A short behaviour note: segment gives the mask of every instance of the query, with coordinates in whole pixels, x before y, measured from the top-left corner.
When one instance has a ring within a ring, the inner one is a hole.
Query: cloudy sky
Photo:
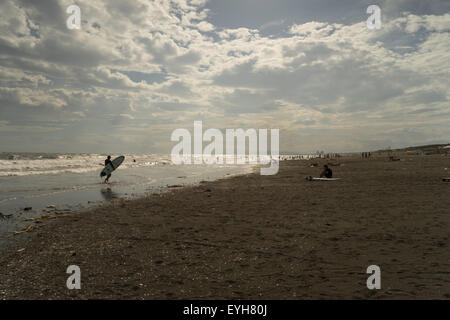
[[[431,143],[450,143],[450,1],[446,0],[340,0],[136,0],[80,1],[52,0],[12,0],[0,2],[0,151],[143,153],[169,153],[174,143],[170,141],[171,132],[178,127],[193,130],[193,120],[202,120],[205,128],[280,128],[280,149],[285,152],[356,151]],[[381,8],[382,29],[373,31],[367,28],[367,7],[373,3]],[[81,8],[81,30],[68,30],[66,9],[74,3]]]

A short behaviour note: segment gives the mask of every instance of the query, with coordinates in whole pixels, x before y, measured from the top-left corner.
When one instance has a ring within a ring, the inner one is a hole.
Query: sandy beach
[[[450,157],[435,156],[403,156],[400,161],[391,162],[385,157],[367,159],[355,158],[340,158],[338,166],[331,167],[339,181],[311,182],[305,180],[305,176],[317,176],[326,160],[298,161],[282,161],[279,174],[272,176],[262,176],[257,173],[225,179],[184,188],[173,188],[169,192],[135,200],[116,200],[112,204],[35,224],[36,230],[15,236],[10,246],[2,250],[0,257],[0,299],[450,299],[450,184],[439,179],[450,174],[444,168],[450,167]],[[82,290],[67,290],[68,265],[78,265],[81,270]],[[368,290],[366,268],[374,264],[381,268],[381,290]],[[319,167],[310,167],[312,162],[318,162]]]

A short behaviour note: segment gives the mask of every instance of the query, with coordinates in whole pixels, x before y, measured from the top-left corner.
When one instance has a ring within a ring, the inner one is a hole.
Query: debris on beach
[[[15,231],[14,233],[15,235],[24,233],[33,231],[38,227],[36,227],[32,225],[31,225],[26,228],[19,231]]]
[[[24,248],[20,248],[22,249],[18,249],[17,252],[22,252],[26,249]]]
[[[32,207],[26,207],[22,210],[27,211],[28,211],[32,210]]]
[[[180,185],[169,185],[168,188],[181,188],[184,186]]]
[[[0,212],[0,219],[7,219],[12,217],[12,214],[6,215]]]
[[[57,218],[54,216],[49,216],[43,215],[45,216],[42,216],[33,220],[35,221],[33,222],[37,223],[41,223],[45,221],[45,220]]]

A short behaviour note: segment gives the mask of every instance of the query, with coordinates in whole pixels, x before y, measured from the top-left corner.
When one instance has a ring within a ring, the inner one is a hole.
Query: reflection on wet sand
[[[119,198],[119,194],[115,192],[112,191],[110,187],[101,189],[101,194],[104,199],[104,200],[109,201]]]

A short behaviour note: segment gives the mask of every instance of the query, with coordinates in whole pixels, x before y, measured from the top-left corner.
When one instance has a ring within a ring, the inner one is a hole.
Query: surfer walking
[[[332,170],[327,166],[329,165],[324,165],[324,169],[320,175],[321,178],[325,177],[326,178],[332,178]]]
[[[111,162],[111,157],[109,154],[107,158],[105,161],[105,165],[106,167],[109,163],[113,169],[115,169],[112,160]],[[110,176],[111,178],[111,173],[109,173],[106,178],[105,181],[105,183],[108,183]]]
[[[108,156],[106,160],[104,161],[105,165],[105,166],[101,173],[100,172],[100,177],[102,178],[106,176],[104,183],[108,183],[109,180],[113,171],[114,171],[122,164],[125,159],[125,157],[124,156],[120,156],[116,158],[113,160],[111,160],[111,156]]]

